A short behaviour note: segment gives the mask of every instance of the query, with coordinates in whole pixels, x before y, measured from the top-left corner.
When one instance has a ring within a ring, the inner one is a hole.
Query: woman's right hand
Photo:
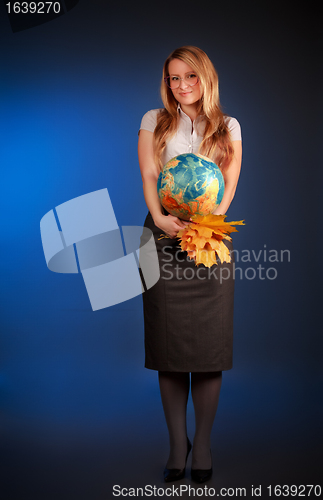
[[[155,225],[165,232],[165,234],[171,238],[175,238],[179,230],[186,228],[185,227],[190,224],[190,221],[186,221],[174,216],[169,214],[166,216],[162,214],[158,214],[154,221]]]

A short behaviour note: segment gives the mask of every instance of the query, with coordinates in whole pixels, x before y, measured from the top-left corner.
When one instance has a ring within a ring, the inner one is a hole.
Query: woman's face
[[[182,79],[179,83],[179,87],[176,89],[172,89],[172,92],[175,98],[181,105],[188,106],[196,103],[201,99],[201,95],[200,80],[195,86],[191,86],[184,81],[184,77],[192,73],[196,74],[196,72],[185,62],[178,59],[172,59],[168,66],[169,77],[178,77]]]

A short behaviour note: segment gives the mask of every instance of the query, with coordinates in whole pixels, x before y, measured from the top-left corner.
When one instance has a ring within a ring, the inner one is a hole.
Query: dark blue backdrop
[[[167,433],[159,397],[156,373],[143,368],[143,324],[141,296],[111,308],[92,312],[81,275],[54,274],[47,269],[41,244],[39,222],[45,213],[65,201],[107,186],[119,225],[142,225],[146,214],[137,155],[137,133],[142,115],[149,109],[161,106],[159,91],[162,64],[172,49],[185,44],[197,45],[208,53],[219,73],[221,100],[225,112],[241,121],[243,137],[243,164],[237,194],[228,214],[228,220],[245,219],[247,224],[233,237],[236,250],[262,251],[258,262],[239,262],[243,275],[236,283],[234,370],[226,371],[213,436],[214,477],[211,484],[215,487],[246,487],[250,495],[251,485],[262,485],[262,498],[269,484],[316,484],[320,481],[319,466],[322,372],[319,272],[323,271],[317,248],[320,228],[317,219],[319,194],[318,123],[318,64],[320,43],[316,12],[305,13],[300,5],[287,14],[272,2],[252,2],[199,4],[195,2],[114,2],[112,6],[102,0],[83,0],[61,17],[41,25],[13,33],[3,4],[0,9],[1,79],[1,275],[1,431],[3,464],[2,499],[39,499],[110,499],[114,483],[125,487],[151,485],[163,486],[161,472],[167,457]],[[260,266],[276,268],[277,279],[253,279],[247,268]],[[281,263],[265,261],[264,250],[290,250]],[[195,428],[191,401],[188,413],[190,435]]]

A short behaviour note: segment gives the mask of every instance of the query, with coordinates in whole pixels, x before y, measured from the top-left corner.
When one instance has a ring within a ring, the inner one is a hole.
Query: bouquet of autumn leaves
[[[207,267],[211,267],[213,264],[217,264],[217,255],[221,263],[226,262],[231,262],[231,257],[230,252],[223,240],[232,240],[229,234],[233,232],[238,232],[234,225],[244,225],[244,221],[225,222],[226,215],[218,215],[210,214],[205,216],[197,215],[193,215],[191,219],[191,223],[177,233],[177,236],[180,240],[180,246],[182,250],[187,252],[188,256],[192,259],[194,259],[197,266],[203,264]]]

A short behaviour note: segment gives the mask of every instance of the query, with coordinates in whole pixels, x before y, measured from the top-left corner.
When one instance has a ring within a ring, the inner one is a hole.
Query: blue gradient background
[[[112,499],[112,485],[131,486],[162,485],[162,470],[167,459],[168,441],[155,372],[144,369],[142,297],[93,313],[81,275],[54,274],[47,269],[41,244],[39,222],[43,215],[57,205],[78,196],[107,186],[119,225],[142,225],[146,214],[137,155],[137,133],[142,115],[149,109],[160,107],[159,86],[162,64],[172,49],[185,44],[198,45],[208,53],[219,73],[221,101],[225,112],[241,121],[243,137],[243,168],[238,190],[228,214],[228,220],[246,219],[247,224],[233,238],[237,250],[290,249],[291,262],[260,264],[278,269],[277,280],[237,280],[236,288],[234,369],[224,373],[224,381],[214,430],[212,447],[215,474],[209,486],[227,487],[278,484],[318,484],[321,478],[322,364],[321,287],[322,271],[318,237],[321,230],[318,218],[322,176],[318,153],[319,56],[318,17],[313,10],[306,14],[301,5],[286,13],[272,2],[252,2],[199,4],[189,0],[184,3],[123,2],[85,1],[54,21],[13,34],[4,5],[0,6],[0,34],[1,226],[1,411],[2,499],[22,499]],[[191,437],[195,426],[191,401],[187,412]],[[242,268],[260,265],[246,262]]]

